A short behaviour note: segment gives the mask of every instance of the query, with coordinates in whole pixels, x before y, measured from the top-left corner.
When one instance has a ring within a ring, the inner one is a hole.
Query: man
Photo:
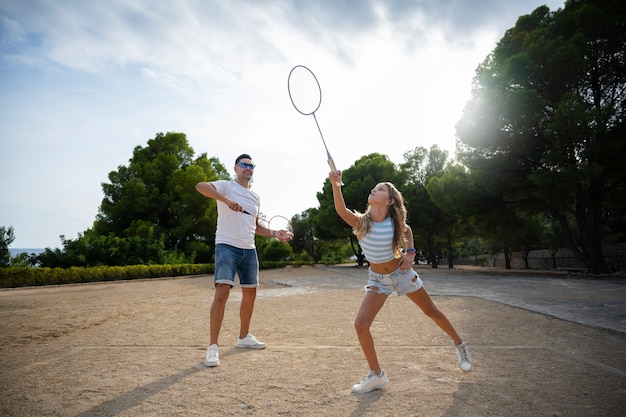
[[[242,290],[242,297],[240,309],[240,331],[236,344],[236,348],[264,349],[266,345],[249,332],[258,283],[259,265],[254,239],[255,234],[267,237],[274,237],[285,242],[292,238],[292,234],[284,230],[271,230],[260,225],[255,216],[259,216],[260,200],[258,195],[249,189],[255,167],[249,154],[242,154],[236,158],[234,169],[236,176],[234,181],[219,180],[212,182],[201,182],[196,185],[196,190],[206,197],[215,199],[217,203],[218,217],[215,244],[215,293],[210,312],[210,342],[204,363],[205,367],[219,366],[218,339],[230,290],[234,285],[234,277],[237,272]],[[244,214],[244,210],[252,215]]]

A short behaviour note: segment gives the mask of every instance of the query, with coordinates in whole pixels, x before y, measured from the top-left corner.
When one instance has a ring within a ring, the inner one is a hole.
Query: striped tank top
[[[381,222],[372,222],[372,226],[368,234],[362,237],[359,243],[362,250],[367,260],[372,263],[383,263],[395,259],[395,255],[392,246],[394,230],[394,226],[390,217],[388,217]]]

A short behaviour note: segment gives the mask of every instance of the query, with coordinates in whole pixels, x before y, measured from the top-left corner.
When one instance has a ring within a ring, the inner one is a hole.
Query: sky
[[[287,87],[288,74],[295,65],[305,65],[315,73],[322,90],[322,103],[315,115],[338,169],[347,169],[362,156],[375,152],[385,154],[396,164],[404,162],[403,153],[436,144],[454,157],[455,127],[470,96],[475,70],[519,17],[529,13],[544,4],[554,11],[564,6],[564,0],[307,0],[118,0],[96,1],[72,0],[0,0],[0,226],[13,227],[15,239],[10,248],[62,248],[61,234],[71,240],[92,226],[103,198],[102,183],[108,183],[108,173],[128,164],[135,146],[144,146],[159,133],[183,132],[197,155],[205,153],[231,168],[237,155],[249,152],[257,165],[252,189],[260,195],[263,214],[291,216],[318,205],[316,197],[329,173],[325,152],[313,117],[300,115],[291,104]]]

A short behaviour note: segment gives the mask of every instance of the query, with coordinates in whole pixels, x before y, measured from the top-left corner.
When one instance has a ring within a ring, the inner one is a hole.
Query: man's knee
[[[251,304],[255,302],[256,296],[256,292],[257,294],[256,288],[242,288],[242,303],[245,304]]]
[[[224,303],[228,300],[231,287],[230,285],[226,284],[217,284],[216,287],[214,298],[214,302],[220,303]]]

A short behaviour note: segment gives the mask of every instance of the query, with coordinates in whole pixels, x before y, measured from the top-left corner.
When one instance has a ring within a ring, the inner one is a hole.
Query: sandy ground
[[[429,417],[492,416],[626,416],[626,333],[572,322],[478,296],[433,294],[433,298],[469,344],[475,370],[467,374],[459,371],[452,342],[405,297],[391,296],[372,327],[379,356],[391,382],[386,389],[362,395],[352,395],[349,388],[366,374],[367,368],[352,325],[362,297],[366,273],[362,268],[303,268],[263,271],[251,331],[269,346],[264,351],[235,349],[240,291],[237,287],[231,294],[220,339],[221,366],[209,369],[202,365],[208,341],[208,314],[214,291],[211,276],[5,290],[0,291],[0,416],[425,416]],[[427,287],[454,275],[467,271],[420,271]],[[610,309],[610,302],[599,303]]]

